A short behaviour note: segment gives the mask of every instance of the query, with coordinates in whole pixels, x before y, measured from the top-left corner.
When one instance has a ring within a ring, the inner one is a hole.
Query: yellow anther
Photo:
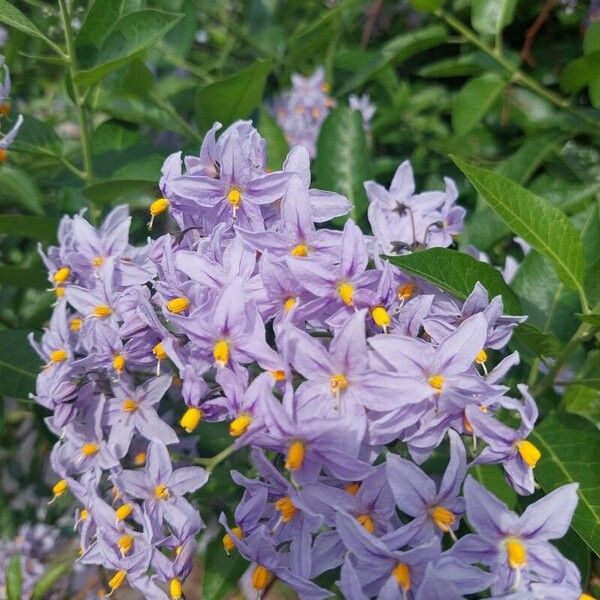
[[[297,509],[289,496],[285,496],[276,501],[274,505],[276,510],[281,514],[281,518],[284,523],[286,523],[293,519],[297,511]]]
[[[0,103],[0,116],[7,116],[11,113],[11,108],[10,104],[6,103]]]
[[[97,443],[93,442],[88,442],[90,443],[85,443],[81,448],[81,453],[82,453],[84,457],[89,457],[93,456],[99,452],[99,447]]]
[[[112,365],[115,371],[119,374],[121,374],[125,368],[126,362],[125,358],[122,354],[118,354],[113,358]]]
[[[169,490],[167,486],[163,484],[160,484],[155,488],[154,493],[155,497],[161,500],[167,500],[170,498],[170,494]]]
[[[174,314],[179,314],[185,311],[190,305],[190,300],[186,297],[178,297],[170,300],[166,303],[166,307],[168,311]]]
[[[369,533],[373,533],[375,528],[374,523],[372,519],[368,514],[362,514],[356,517],[357,522],[363,526]]]
[[[60,267],[54,274],[53,278],[56,283],[63,283],[69,278],[71,271],[69,267]]]
[[[145,464],[146,460],[146,452],[138,452],[134,457],[133,461],[135,466],[142,466]]]
[[[66,350],[62,349],[55,349],[57,350],[53,350],[50,354],[50,361],[53,363],[58,363],[63,362],[68,359],[68,354]]]
[[[234,209],[238,207],[240,203],[241,199],[241,194],[239,188],[233,187],[228,191],[227,199],[230,204]]]
[[[399,562],[393,570],[392,573],[398,584],[403,590],[406,594],[411,588],[411,580],[410,567],[405,563]]]
[[[302,244],[298,244],[291,249],[290,254],[295,257],[304,257],[308,256],[308,247],[304,244],[300,243]]]
[[[82,521],[86,521],[89,517],[89,511],[86,509],[82,509],[79,514],[79,519]]]
[[[59,286],[54,289],[57,298],[61,298],[64,297],[65,291],[64,287]]]
[[[149,211],[152,217],[154,217],[164,212],[169,207],[170,203],[169,199],[163,198],[159,198],[151,203],[150,208],[149,206]]]
[[[526,464],[531,467],[534,468],[541,457],[541,453],[539,449],[532,443],[526,440],[522,440],[516,443],[517,448],[521,457]]]
[[[482,364],[486,362],[488,358],[487,352],[483,349],[481,349],[477,354],[475,358],[475,362],[479,364]]]
[[[449,510],[442,506],[435,506],[429,510],[430,516],[434,523],[440,530],[444,532],[448,532],[456,520],[455,515]]]
[[[268,569],[261,565],[257,565],[254,570],[252,575],[251,580],[252,585],[256,591],[261,591],[265,589],[270,582],[272,575]]]
[[[399,286],[397,290],[397,296],[399,300],[403,300],[405,301],[409,299],[413,296],[416,289],[416,285],[411,283],[406,283]]]
[[[189,407],[182,416],[180,420],[180,424],[183,429],[188,433],[192,433],[198,426],[201,421],[203,415],[202,410],[196,407]]]
[[[252,418],[249,414],[245,413],[240,415],[230,423],[229,428],[229,432],[232,437],[238,437],[245,433],[251,424],[252,422]]]
[[[83,320],[81,318],[75,317],[70,320],[70,325],[69,323],[70,330],[76,332],[80,331],[81,328],[83,324]]]
[[[118,521],[122,521],[126,519],[132,513],[133,509],[133,505],[129,503],[125,503],[120,506],[116,511],[116,518]]]
[[[235,545],[230,534],[225,534],[222,540],[223,546],[226,552],[229,553],[235,549]],[[241,539],[245,536],[240,526],[237,526],[231,529],[231,534],[239,539]]]
[[[588,594],[584,593],[583,593],[579,596],[578,600],[596,600],[594,597]]]
[[[63,495],[68,489],[68,484],[66,480],[62,479],[58,481],[57,481],[55,485],[53,486],[52,490],[54,497],[59,497]]]
[[[123,557],[130,552],[133,546],[134,540],[133,536],[126,534],[119,537],[117,545]]]
[[[521,568],[527,564],[527,551],[522,541],[516,537],[509,537],[505,542],[509,566],[514,569]]]
[[[330,86],[327,82],[323,82],[320,87],[321,87],[321,91],[324,93],[328,93],[330,90]]]
[[[382,306],[375,306],[371,311],[371,315],[376,325],[385,329],[389,326],[391,322],[391,318],[389,314],[386,309]]]
[[[182,544],[175,547],[175,555],[178,556],[180,555],[183,548]]]
[[[123,570],[118,570],[115,574],[109,581],[108,584],[112,591],[117,589],[122,586],[126,578],[127,573]]]
[[[152,351],[157,360],[161,361],[167,358],[167,355],[164,349],[163,343],[159,342],[154,346]]]
[[[330,377],[330,389],[333,394],[337,394],[342,391],[348,388],[348,381],[344,374],[335,374]]]
[[[122,406],[122,410],[128,413],[134,412],[138,407],[138,404],[134,399],[128,398],[124,400],[123,401],[121,405]]]
[[[297,470],[301,468],[304,461],[305,455],[305,445],[302,441],[296,440],[290,444],[286,456],[285,464],[285,468],[291,471]]]
[[[438,393],[441,392],[445,379],[443,375],[439,374],[435,374],[431,376],[430,376],[428,380],[429,385],[436,390],[437,390]]]
[[[97,305],[93,307],[92,314],[96,317],[101,318],[109,316],[113,314],[112,308],[107,305]]]
[[[344,488],[347,493],[353,496],[356,495],[360,488],[361,484],[358,482],[353,482],[345,485]]]
[[[220,367],[225,367],[229,361],[230,351],[230,346],[228,341],[224,339],[220,339],[214,344],[213,349],[213,357],[216,364]]]
[[[8,156],[8,152],[5,149],[1,148],[0,149],[0,162],[2,162],[6,161]]]
[[[102,256],[95,256],[91,261],[92,265],[96,268],[100,267],[104,264],[105,260],[106,259]]]
[[[338,295],[346,305],[350,305],[353,303],[354,289],[350,283],[346,282],[342,282],[337,286]]]
[[[298,300],[294,297],[288,297],[284,302],[284,312],[289,313],[295,305],[297,301]]]
[[[176,578],[172,578],[169,585],[170,596],[172,600],[181,600],[182,596],[182,584],[180,580]]]
[[[466,433],[470,435],[474,432],[472,425],[470,421],[464,413],[463,420],[463,425]]]
[[[270,372],[274,379],[278,382],[285,381],[286,377],[286,374],[284,370],[272,370]]]

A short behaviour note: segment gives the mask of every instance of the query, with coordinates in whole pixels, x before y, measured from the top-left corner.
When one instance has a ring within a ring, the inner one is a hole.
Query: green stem
[[[65,0],[59,0],[60,11],[64,29],[65,39],[67,50],[68,73],[79,118],[84,169],[84,179],[88,185],[92,183],[94,178],[92,160],[91,137],[91,132],[89,120],[84,104],[84,100],[76,83],[75,79],[77,72],[77,61],[74,46],[74,40],[70,17],[67,5]]]
[[[149,92],[149,98],[160,108],[166,113],[191,137],[198,142],[202,142],[202,136],[189,125],[177,112],[171,103],[164,99],[154,92]]]
[[[86,177],[85,172],[79,169],[74,165],[66,158],[62,155],[60,158],[61,163],[71,172],[76,176],[81,179],[85,181]]]
[[[479,38],[477,34],[455,17],[440,8],[435,11],[436,16],[444,20],[447,24],[458,32],[466,39],[497,62],[510,76],[512,81],[529,89],[547,100],[562,110],[567,112],[597,130],[600,130],[600,123],[595,119],[590,118],[573,107],[567,99],[549,90],[534,79],[520,70],[502,54],[500,48],[495,49]]]
[[[236,443],[234,442],[216,455],[210,458],[195,458],[194,461],[197,465],[198,464],[205,466],[207,471],[211,472],[222,462],[226,459],[238,449]]]

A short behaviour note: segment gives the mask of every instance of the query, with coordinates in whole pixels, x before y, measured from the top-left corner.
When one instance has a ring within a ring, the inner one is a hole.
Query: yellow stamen
[[[124,411],[128,413],[134,412],[137,408],[138,407],[138,403],[134,400],[130,398],[124,399],[121,405],[123,410]]]
[[[295,257],[304,257],[308,256],[308,247],[304,244],[300,243],[302,244],[298,244],[291,249],[290,254]]]
[[[125,503],[120,506],[116,511],[116,519],[119,521],[123,521],[132,513],[133,509],[133,505],[129,503]]]
[[[487,352],[483,349],[481,349],[477,354],[475,358],[475,362],[479,364],[482,364],[486,362],[488,358]]]
[[[295,305],[297,301],[297,299],[293,297],[288,297],[284,302],[284,312],[289,313]]]
[[[79,514],[79,518],[81,521],[85,521],[88,520],[89,516],[89,511],[86,509],[82,509]]]
[[[112,591],[121,587],[125,580],[127,574],[125,570],[120,570],[115,573],[115,575],[109,580],[108,584]]]
[[[431,376],[430,376],[428,380],[429,385],[439,392],[441,392],[444,382],[445,379],[443,375],[439,374],[435,374]]]
[[[373,533],[375,528],[374,523],[372,519],[369,515],[365,514],[361,514],[356,518],[357,522],[363,526],[369,533]]]
[[[69,277],[71,272],[69,267],[60,267],[54,274],[53,278],[56,283],[64,283]]]
[[[159,198],[151,203],[150,208],[149,206],[149,211],[152,217],[154,217],[164,212],[169,207],[170,203],[169,199],[163,198]]]
[[[281,518],[284,523],[286,523],[293,519],[297,511],[297,509],[289,496],[285,496],[276,501],[274,505],[276,510],[281,514]]]
[[[154,491],[155,497],[161,500],[168,500],[170,497],[170,493],[168,487],[163,484],[159,484],[155,489]]]
[[[376,306],[371,310],[371,314],[374,321],[376,325],[385,329],[389,326],[391,322],[391,318],[389,314],[386,309],[382,306]]]
[[[54,290],[57,298],[60,298],[64,297],[65,291],[64,287],[57,286]]]
[[[521,457],[526,464],[531,467],[534,468],[541,457],[541,453],[539,449],[532,443],[526,440],[522,440],[516,443],[519,453]]]
[[[222,541],[225,550],[228,554],[235,549],[235,545],[230,534],[224,534]],[[244,536],[242,529],[238,526],[231,529],[231,534],[241,540]]]
[[[130,552],[133,546],[134,538],[130,535],[126,534],[121,536],[118,540],[117,545],[122,555],[124,556]]]
[[[411,579],[410,570],[409,566],[405,563],[399,562],[393,570],[392,573],[398,584],[403,590],[406,594],[411,588]]]
[[[257,565],[254,570],[252,575],[251,580],[252,585],[256,591],[261,591],[265,589],[269,583],[272,577],[270,571],[261,565]]]
[[[527,551],[522,541],[518,538],[514,537],[509,537],[505,542],[509,566],[513,569],[524,567],[527,563]]]
[[[189,407],[183,415],[180,420],[180,424],[183,429],[188,433],[192,433],[198,426],[201,421],[203,415],[202,410],[196,407]]]
[[[435,506],[429,510],[430,517],[439,529],[444,532],[448,532],[456,520],[455,515],[449,510],[442,506]]]
[[[159,341],[153,348],[153,353],[157,360],[161,361],[167,358],[167,355],[164,349],[163,343]]]
[[[270,372],[274,379],[279,382],[284,381],[285,381],[286,377],[286,374],[284,370],[272,370]]]
[[[66,480],[62,479],[61,479],[53,486],[52,490],[54,497],[59,497],[63,495],[68,489],[68,484]]]
[[[107,305],[97,305],[93,308],[92,312],[93,316],[100,318],[105,317],[112,315],[113,311],[112,308]]]
[[[589,594],[583,593],[579,596],[578,600],[595,600],[595,598]]]
[[[134,456],[134,460],[133,461],[135,466],[142,466],[145,464],[146,460],[146,453],[144,452],[139,452]]]
[[[217,341],[214,345],[213,350],[213,357],[217,365],[221,367],[225,367],[229,361],[230,351],[230,346],[227,340],[222,339]]]
[[[361,484],[358,482],[354,482],[346,484],[344,488],[347,493],[353,496],[356,495],[360,488]]]
[[[170,300],[166,303],[166,307],[168,311],[174,314],[179,314],[185,311],[190,305],[190,300],[185,297],[178,297]]]
[[[90,457],[95,455],[99,450],[99,445],[93,442],[92,442],[84,444],[81,448],[81,453],[82,453],[84,457]]]
[[[333,394],[337,394],[342,391],[348,388],[348,381],[344,374],[335,374],[330,377],[330,389]]]
[[[227,199],[231,206],[235,209],[239,206],[241,199],[241,194],[239,188],[233,187],[228,191]]]
[[[8,152],[5,149],[1,148],[0,149],[0,162],[5,162],[8,156]]]
[[[91,261],[92,265],[96,268],[100,267],[104,264],[105,260],[105,258],[101,256],[95,256]]]
[[[83,320],[81,318],[75,317],[70,320],[70,330],[76,332],[80,331],[81,328],[83,324]]]
[[[124,369],[126,364],[126,360],[124,356],[121,354],[117,354],[114,358],[112,364],[112,365],[114,369],[118,374],[122,373]]]
[[[337,286],[338,295],[346,305],[351,305],[353,302],[354,288],[350,283],[346,282],[342,282]]]
[[[412,297],[416,289],[416,285],[411,283],[406,283],[399,286],[397,290],[397,295],[398,299],[406,301]]]
[[[301,468],[304,460],[305,454],[305,446],[302,441],[296,440],[289,446],[286,457],[285,464],[285,468],[291,471],[297,470]]]
[[[245,413],[240,415],[230,423],[229,428],[229,432],[232,437],[239,437],[245,433],[252,422],[252,418],[249,414]]]
[[[469,434],[469,435],[473,433],[473,428],[471,423],[467,417],[464,413],[463,419],[463,423],[465,431],[465,432]]]
[[[172,578],[170,582],[169,587],[170,595],[172,600],[181,600],[182,596],[182,584],[180,580],[176,578]]]
[[[53,363],[57,363],[64,362],[68,357],[68,353],[63,349],[55,349],[57,350],[53,350],[50,354],[50,361]]]

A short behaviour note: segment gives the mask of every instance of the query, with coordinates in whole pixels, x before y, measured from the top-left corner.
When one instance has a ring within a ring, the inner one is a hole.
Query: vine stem
[[[510,75],[512,81],[529,89],[547,100],[562,110],[572,115],[596,130],[600,130],[600,125],[597,120],[588,117],[573,107],[568,100],[553,92],[522,71],[503,55],[500,48],[494,49],[480,38],[476,33],[459,20],[444,10],[440,8],[435,11],[435,15],[443,20],[466,39],[493,59]]]
[[[235,452],[238,448],[235,442],[211,458],[195,458],[193,462],[200,465],[205,466],[207,471],[211,472],[222,462]]]
[[[79,118],[84,169],[84,180],[88,185],[92,183],[94,179],[92,159],[91,138],[91,130],[88,115],[84,106],[84,98],[81,94],[75,79],[77,72],[77,63],[76,54],[74,48],[74,40],[70,17],[66,0],[59,0],[60,13],[63,24],[65,39],[67,50],[66,57],[68,64],[68,73]]]

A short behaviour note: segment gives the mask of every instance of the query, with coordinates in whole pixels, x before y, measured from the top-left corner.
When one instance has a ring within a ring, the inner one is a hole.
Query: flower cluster
[[[323,122],[336,103],[334,99],[328,95],[329,85],[325,78],[325,71],[321,66],[310,77],[304,77],[298,74],[292,74],[292,88],[278,96],[273,104],[272,111],[284,133],[287,141],[292,146],[302,145],[307,148],[311,159],[316,155],[316,143]],[[360,97],[352,94],[349,98],[349,105],[351,109],[361,113],[364,128],[366,132],[370,131],[372,119],[376,111],[376,107],[370,100],[368,93]]]
[[[0,120],[10,114],[10,104],[11,82],[10,74],[8,66],[4,62],[4,57],[0,56],[0,66],[4,71],[4,80],[0,84]],[[8,155],[7,148],[13,143],[22,124],[23,120],[22,115],[19,115],[14,125],[0,140],[0,163],[5,161]]]
[[[576,485],[564,486],[517,516],[466,473],[472,464],[501,464],[510,485],[520,494],[532,494],[539,451],[527,438],[537,418],[537,407],[524,385],[519,387],[523,400],[512,398],[501,379],[519,360],[517,352],[502,356],[514,328],[524,317],[504,315],[501,297],[491,298],[479,283],[464,303],[401,271],[379,255],[450,244],[464,217],[453,182],[447,178],[445,191],[416,194],[410,163],[401,164],[389,190],[367,181],[373,237],[365,235],[350,218],[341,232],[317,225],[348,212],[351,204],[340,195],[310,188],[309,151],[295,146],[280,171],[267,171],[265,143],[251,123],[239,121],[217,136],[218,122],[207,134],[197,157],[174,154],[166,159],[159,184],[163,196],[150,205],[151,223],[169,214],[178,228],[136,249],[127,240],[131,220],[126,207],[116,207],[96,229],[80,215],[62,218],[58,245],[42,254],[57,301],[50,325],[39,342],[31,339],[45,364],[37,383],[36,400],[53,412],[47,423],[60,438],[51,453],[52,466],[59,476],[53,490],[55,497],[71,491],[83,506],[77,515],[83,563],[104,565],[113,571],[108,585],[114,591],[127,580],[151,599],[182,599],[182,583],[191,569],[202,517],[186,496],[205,484],[210,473],[197,466],[181,466],[195,449],[193,433],[201,422],[226,421],[236,449],[249,446],[257,477],[231,473],[244,492],[231,526],[222,514],[225,552],[238,551],[252,563],[251,584],[260,595],[278,577],[305,599],[332,596],[313,581],[327,571],[341,567],[338,586],[346,598],[451,599],[489,589],[497,598],[580,597],[579,571],[548,542],[565,534],[577,501]],[[442,477],[434,478],[420,468],[439,446],[449,444],[449,461]],[[521,423],[515,430],[497,419],[499,409],[512,414]],[[477,449],[469,466],[463,438],[472,437]],[[462,535],[465,515],[475,533]],[[389,450],[405,448],[403,456]]]

